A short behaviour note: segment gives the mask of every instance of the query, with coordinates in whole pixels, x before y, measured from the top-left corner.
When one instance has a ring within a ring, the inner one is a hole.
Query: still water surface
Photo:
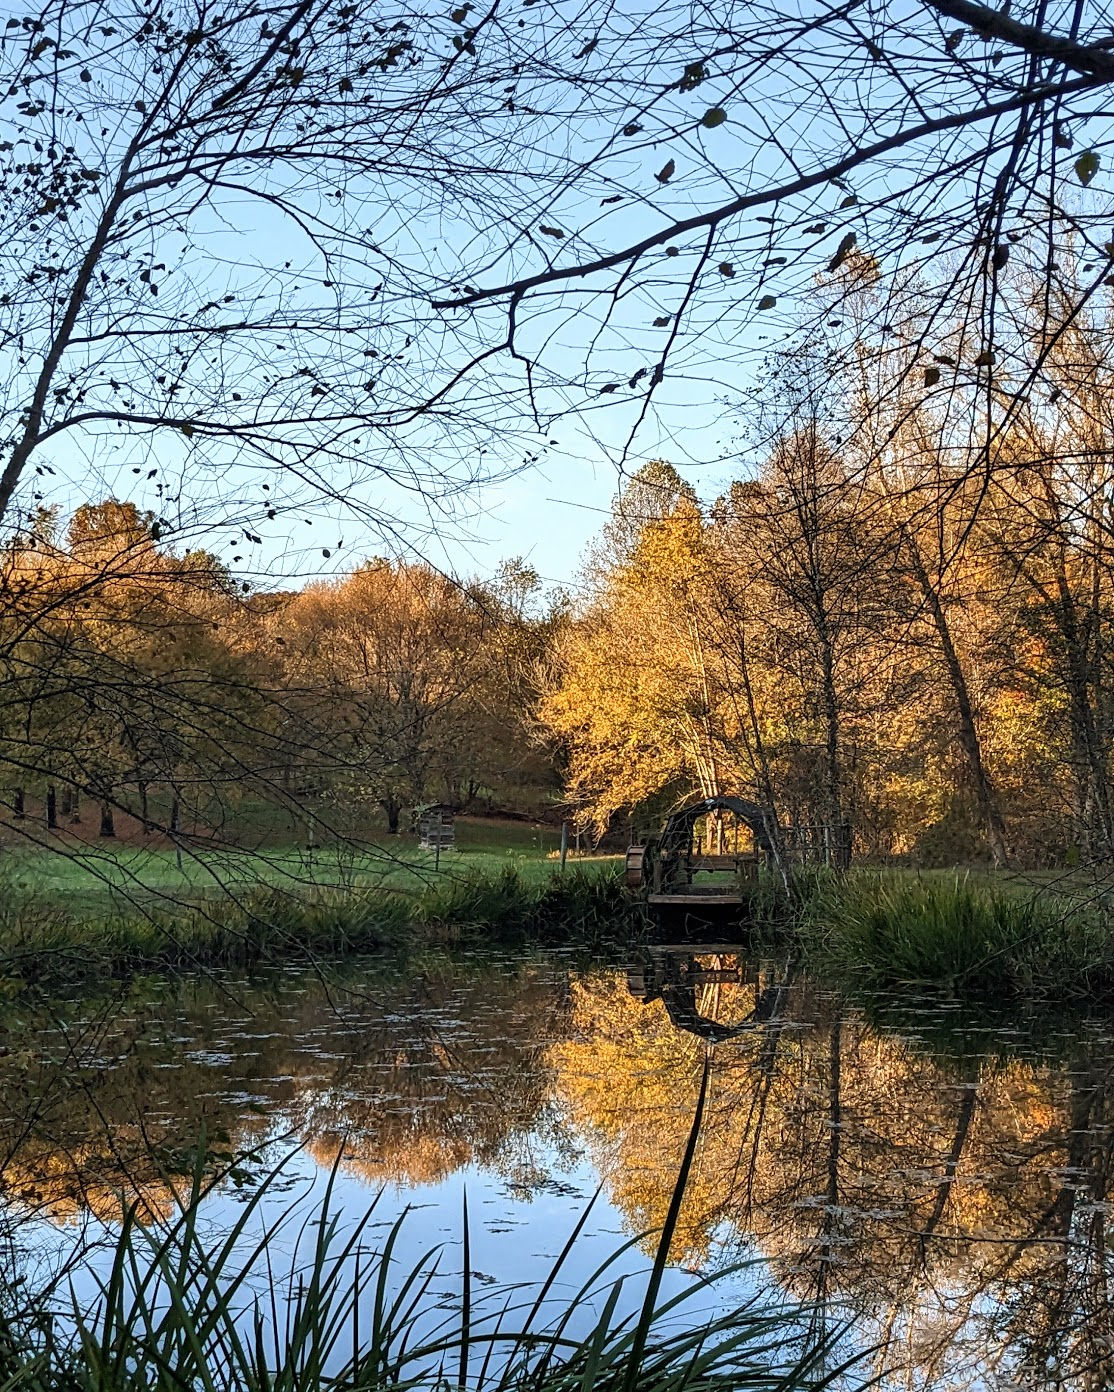
[[[462,1203],[467,1192],[476,1284],[541,1281],[595,1189],[602,1191],[566,1278],[573,1286],[624,1240],[662,1224],[692,1117],[705,1053],[713,1056],[709,1103],[665,1294],[726,1263],[754,1259],[717,1297],[741,1300],[757,1292],[815,1303],[819,1322],[851,1322],[854,1347],[878,1346],[870,1365],[892,1388],[1097,1388],[1113,1385],[1114,1030],[1107,1021],[975,1017],[942,1003],[908,999],[854,1005],[782,966],[692,948],[628,963],[585,966],[560,953],[442,957],[395,976],[377,961],[334,973],[147,983],[110,995],[13,1013],[0,1057],[0,1197],[13,1224],[19,1263],[36,1278],[113,1229],[124,1193],[155,1219],[175,1211],[170,1175],[190,1170],[198,1135],[220,1156],[252,1154],[236,1174],[244,1190],[282,1155],[290,1156],[267,1201],[276,1210],[296,1195],[312,1202],[336,1164],[334,1204],[354,1221],[376,1201],[371,1223],[387,1226],[406,1209],[406,1252],[460,1251]],[[215,1235],[233,1224],[244,1200],[232,1180],[206,1200],[205,1219]],[[634,1271],[646,1261],[635,1247],[618,1269]]]

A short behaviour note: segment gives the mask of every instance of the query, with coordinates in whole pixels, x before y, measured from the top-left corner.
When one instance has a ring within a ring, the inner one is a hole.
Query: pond
[[[557,952],[431,956],[404,972],[373,961],[328,971],[135,983],[98,998],[10,1007],[0,1057],[0,1194],[10,1227],[10,1258],[33,1283],[75,1258],[91,1284],[126,1197],[152,1222],[175,1211],[175,1178],[200,1165],[239,1164],[202,1206],[214,1239],[231,1228],[261,1174],[285,1159],[266,1204],[314,1201],[332,1179],[334,1209],[384,1230],[406,1209],[403,1244],[416,1257],[440,1245],[459,1270],[465,1195],[469,1214],[469,1264],[476,1285],[541,1281],[598,1187],[600,1193],[564,1278],[570,1290],[627,1238],[661,1227],[689,1132],[706,1055],[711,1057],[708,1104],[664,1288],[667,1295],[722,1265],[749,1260],[714,1298],[739,1301],[757,1292],[808,1303],[818,1327],[844,1328],[841,1348],[873,1348],[868,1366],[893,1388],[1095,1388],[1114,1382],[1111,1205],[1114,1201],[1114,1029],[1105,1021],[975,1017],[946,1003],[909,999],[850,1003],[787,967],[693,945],[624,962],[584,964]],[[655,1243],[648,1237],[622,1255],[617,1271],[642,1268]]]

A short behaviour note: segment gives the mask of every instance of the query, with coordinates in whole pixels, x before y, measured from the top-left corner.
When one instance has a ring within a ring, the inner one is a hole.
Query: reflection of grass
[[[166,907],[156,902],[69,914],[57,901],[37,904],[13,898],[0,903],[0,968],[11,982],[29,978],[42,981],[125,973],[148,968],[257,964],[372,951],[385,946],[409,947],[469,935],[512,941],[596,942],[615,938],[623,929],[627,909],[614,867],[604,864],[571,868],[562,874],[540,865],[526,875],[512,864],[487,874],[463,873],[459,865],[440,876],[417,873],[369,886],[331,887],[299,881],[289,885],[256,885],[242,891],[230,884],[226,893]]]
[[[569,1301],[556,1299],[557,1283],[589,1215],[584,1213],[536,1296],[519,1287],[474,1289],[466,1205],[461,1270],[444,1269],[436,1249],[406,1271],[395,1257],[406,1215],[397,1221],[378,1250],[370,1249],[373,1207],[352,1230],[331,1209],[331,1183],[320,1212],[301,1216],[296,1207],[269,1224],[260,1210],[281,1169],[250,1193],[232,1230],[222,1239],[207,1238],[199,1216],[205,1189],[199,1172],[177,1221],[145,1230],[131,1216],[123,1223],[111,1269],[91,1310],[64,1302],[60,1313],[48,1294],[33,1297],[23,1312],[0,1316],[0,1374],[6,1387],[51,1392],[201,1389],[205,1392],[377,1392],[385,1388],[445,1392],[735,1392],[739,1387],[786,1392],[822,1386],[831,1340],[807,1338],[806,1311],[729,1302],[726,1314],[708,1314],[709,1287],[720,1277],[694,1282],[661,1306],[656,1299],[672,1231],[667,1221],[640,1311],[631,1317],[619,1313],[625,1285],[616,1268],[631,1244],[621,1247]],[[670,1214],[677,1208],[697,1135],[695,1125]],[[284,1273],[277,1254],[292,1242],[294,1249]],[[439,1293],[447,1275],[455,1293]]]

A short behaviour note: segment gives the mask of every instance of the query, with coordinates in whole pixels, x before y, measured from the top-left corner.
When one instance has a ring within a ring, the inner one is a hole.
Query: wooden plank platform
[[[702,905],[708,907],[741,907],[747,900],[735,889],[721,890],[700,889],[695,892],[681,893],[650,893],[647,901],[650,906],[687,906],[695,908]]]

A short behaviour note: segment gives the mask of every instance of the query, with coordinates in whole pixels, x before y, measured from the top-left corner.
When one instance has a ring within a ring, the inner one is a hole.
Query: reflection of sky
[[[414,1268],[436,1269],[417,1329],[432,1339],[461,1295],[465,1197],[467,1201],[474,1331],[481,1349],[485,1317],[499,1315],[513,1286],[517,1291],[506,1326],[514,1328],[513,1310],[526,1310],[556,1265],[574,1226],[599,1184],[599,1176],[586,1160],[569,1164],[554,1152],[537,1156],[551,1180],[526,1196],[492,1171],[471,1164],[437,1183],[408,1186],[386,1184],[379,1190],[341,1170],[334,1173],[301,1151],[286,1156],[281,1179],[256,1207],[235,1249],[241,1258],[255,1248],[264,1232],[278,1231],[269,1245],[269,1260],[280,1291],[290,1271],[306,1270],[318,1238],[317,1216],[328,1198],[328,1212],[338,1218],[334,1250],[339,1251],[357,1228],[360,1269],[366,1282],[369,1257],[379,1253],[397,1222],[403,1224],[388,1289],[396,1295]],[[629,1237],[622,1215],[600,1194],[550,1293],[541,1325],[572,1315],[565,1328],[570,1337],[586,1337],[603,1313],[613,1284],[620,1281],[622,1292],[614,1310],[613,1325],[636,1315],[644,1298],[647,1257],[634,1246],[623,1248]],[[696,1328],[710,1317],[769,1294],[761,1265],[755,1264],[710,1287],[695,1273],[674,1267],[664,1273],[658,1306],[681,1299],[681,1307],[668,1320]],[[91,1244],[67,1285],[82,1308],[93,1308],[112,1264],[115,1227],[86,1224],[81,1240]],[[40,1274],[61,1268],[74,1246],[75,1230],[38,1223],[20,1235],[35,1257],[27,1266]],[[226,1186],[207,1197],[200,1207],[200,1230],[213,1250],[241,1220],[246,1196]],[[332,1271],[338,1291],[352,1285],[358,1268],[357,1253]],[[249,1288],[269,1306],[271,1284],[261,1263]],[[270,1158],[278,1162],[282,1147],[272,1146]],[[346,1357],[351,1341],[340,1341]],[[367,1319],[370,1291],[361,1318]]]
[[[261,1144],[241,1190],[215,1191],[201,1206],[205,1238],[218,1242],[242,1214],[256,1176],[289,1153],[290,1136],[304,1140],[248,1226],[253,1232],[300,1204],[276,1247],[280,1276],[290,1264],[295,1225],[315,1210],[344,1137],[333,1202],[343,1237],[375,1202],[366,1237],[373,1246],[405,1210],[398,1278],[434,1247],[445,1251],[435,1290],[450,1293],[459,1277],[466,1191],[475,1293],[542,1281],[602,1179],[604,1185],[559,1289],[566,1300],[616,1247],[662,1220],[691,1118],[702,1045],[672,1026],[660,1002],[640,1003],[619,971],[578,972],[561,954],[435,959],[398,978],[355,968],[328,991],[310,974],[140,987],[108,1014],[77,1005],[64,1030],[43,1025],[30,1139],[19,1116],[4,1179],[11,1209],[51,1216],[23,1222],[17,1235],[36,1279],[56,1269],[73,1246],[111,1239],[121,1176],[134,1175],[153,1212],[171,1211],[150,1153],[180,1157],[202,1126],[240,1151]],[[1106,1236],[1106,1094],[1110,1049],[1107,1031],[1089,1026],[1042,1044],[1021,1021],[969,1020],[927,1001],[919,1010],[905,997],[891,1027],[876,1026],[799,978],[776,1036],[754,1031],[717,1046],[705,1125],[678,1230],[687,1265],[758,1257],[758,1264],[700,1300],[712,1309],[757,1291],[807,1300],[825,1292],[827,1326],[853,1319],[858,1339],[884,1342],[894,1388],[917,1371],[917,1387],[980,1387],[987,1354],[1014,1368],[1034,1325],[1065,1345],[1103,1338],[1111,1307],[1094,1282],[1110,1270]],[[710,983],[702,1002],[727,1024],[750,1014],[757,983]],[[923,1238],[952,1145],[961,1155],[931,1240]],[[89,1300],[110,1256],[94,1244],[77,1285]],[[1082,1160],[1068,1165],[1065,1129],[1088,1108]],[[662,1299],[695,1286],[694,1271],[671,1270]],[[646,1245],[623,1255],[614,1274],[643,1271]],[[1050,1221],[1071,1193],[1074,1218],[1061,1234]],[[833,1118],[832,1049],[839,1049],[839,1122]],[[636,1280],[618,1309],[638,1305]],[[0,1083],[14,1065],[0,1058]]]

